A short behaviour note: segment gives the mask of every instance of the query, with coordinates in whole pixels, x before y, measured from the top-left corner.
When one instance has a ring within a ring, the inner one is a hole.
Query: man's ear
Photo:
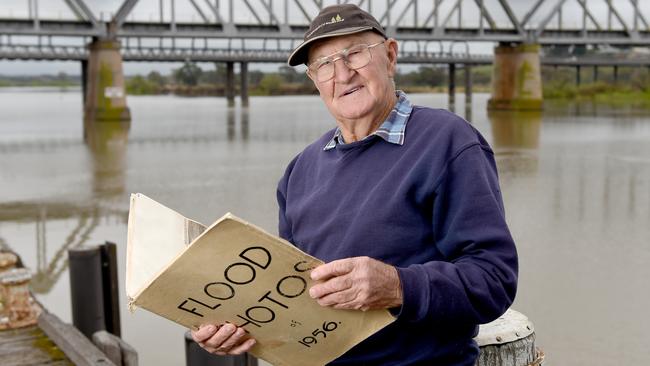
[[[398,44],[396,40],[392,38],[386,39],[386,45],[387,55],[389,63],[388,66],[388,73],[389,77],[393,78],[396,72],[397,64]]]

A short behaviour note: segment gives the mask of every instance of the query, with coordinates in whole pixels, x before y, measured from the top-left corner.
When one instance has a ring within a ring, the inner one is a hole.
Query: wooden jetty
[[[58,317],[44,309],[33,297],[29,291],[30,272],[21,266],[20,260],[14,253],[0,252],[0,363],[4,366],[51,365],[69,365],[88,366],[92,365],[113,366],[137,366],[137,355],[134,349],[117,337],[105,331],[95,332],[90,340],[74,326],[63,322]]]
[[[71,325],[62,322],[58,317],[44,310],[38,318],[38,323],[34,325],[15,329],[7,329],[0,331],[0,359],[3,366],[49,365],[53,366],[74,365],[95,365],[116,366],[113,362],[79,331]]]

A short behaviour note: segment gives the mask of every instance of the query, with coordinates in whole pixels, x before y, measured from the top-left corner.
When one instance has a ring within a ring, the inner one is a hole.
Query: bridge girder
[[[537,0],[524,12],[514,10],[515,0],[362,0],[355,2],[374,14],[384,25],[389,35],[406,42],[447,42],[538,43],[542,45],[606,45],[650,47],[650,28],[645,16],[650,10],[650,3],[636,0],[621,1],[601,0]],[[160,14],[158,21],[134,19],[139,0],[124,0],[109,21],[103,21],[81,0],[62,0],[78,19],[47,19],[39,15],[37,0],[27,0],[30,8],[27,18],[0,19],[0,46],[13,44],[12,38],[33,37],[39,41],[34,43],[43,46],[42,39],[55,37],[92,38],[117,38],[125,44],[158,39],[161,49],[175,50],[177,40],[189,39],[193,41],[222,40],[239,40],[243,51],[245,41],[301,41],[311,15],[319,8],[342,1],[248,0],[242,2],[210,0],[159,0]],[[562,9],[572,2],[582,10],[582,26],[571,28],[562,23]],[[605,28],[589,5],[595,1],[604,2],[607,8],[608,24]],[[178,4],[183,1],[188,9],[194,9],[198,22],[178,21]],[[497,24],[496,13],[501,12],[505,24]],[[623,2],[633,9],[632,14],[623,12]],[[558,19],[558,24],[554,26],[552,19]],[[203,57],[200,52],[191,57]],[[74,60],[80,56],[69,56]]]

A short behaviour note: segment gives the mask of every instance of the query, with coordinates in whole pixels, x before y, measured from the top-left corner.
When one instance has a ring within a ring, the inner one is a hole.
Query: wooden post
[[[475,366],[541,366],[544,358],[543,352],[535,347],[535,335],[533,325],[526,316],[514,310],[510,309],[502,316],[489,324],[481,325],[478,336],[475,338],[480,348],[480,354]]]
[[[44,311],[40,316],[38,320],[38,325],[49,338],[61,349],[74,365],[81,366],[101,365],[106,366],[120,366],[115,364],[98,349],[76,328],[64,323],[54,315]]]
[[[92,340],[99,350],[101,350],[111,361],[117,365],[126,366],[138,366],[138,358],[137,353],[134,348],[125,342],[120,338],[106,331],[98,331],[93,334]]]

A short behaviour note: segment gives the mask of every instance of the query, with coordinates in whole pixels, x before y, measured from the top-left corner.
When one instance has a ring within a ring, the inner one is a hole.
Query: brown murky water
[[[300,149],[333,125],[318,96],[252,98],[250,110],[227,109],[223,98],[129,97],[133,120],[130,128],[109,124],[88,131],[88,145],[83,141],[80,92],[51,89],[0,89],[0,245],[18,252],[35,274],[32,286],[40,301],[64,320],[71,321],[66,249],[112,241],[118,244],[122,282],[129,192],[142,192],[196,220],[208,224],[229,210],[275,233],[276,217],[275,186],[286,164]],[[650,306],[650,125],[650,112],[585,104],[548,104],[544,114],[486,113],[487,94],[475,94],[471,120],[495,147],[509,223],[519,248],[521,265],[520,288],[514,308],[527,314],[536,325],[539,345],[546,350],[548,365],[628,365],[649,363],[650,319],[645,312]],[[124,338],[138,350],[142,365],[179,365],[184,363],[183,328],[141,310],[128,314],[122,289],[122,326]],[[416,104],[445,108],[445,95],[411,95]],[[457,111],[463,112],[462,97]]]

